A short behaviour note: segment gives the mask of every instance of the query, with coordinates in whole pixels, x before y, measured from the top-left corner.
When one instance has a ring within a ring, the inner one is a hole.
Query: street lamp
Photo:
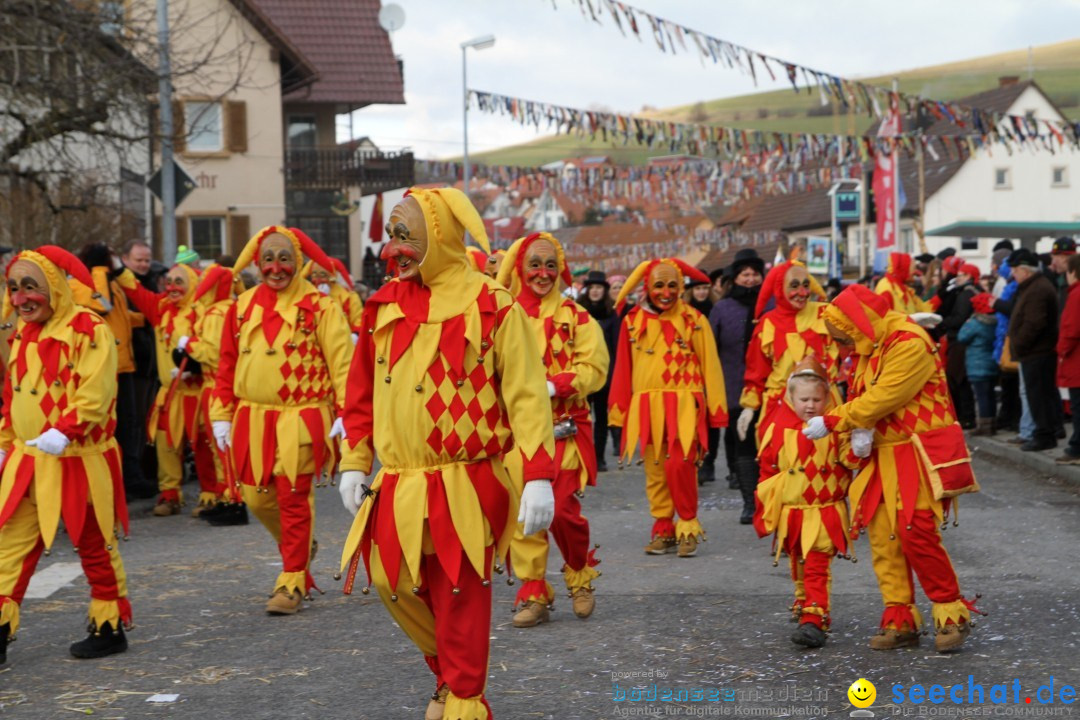
[[[466,66],[467,51],[469,47],[479,50],[490,48],[495,44],[495,37],[491,35],[486,35],[461,43],[462,55],[463,103],[464,130],[463,135],[463,191],[469,193],[470,169],[468,153],[468,111],[469,101]]]

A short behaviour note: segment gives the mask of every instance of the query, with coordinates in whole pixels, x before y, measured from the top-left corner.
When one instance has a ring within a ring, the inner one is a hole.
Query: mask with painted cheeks
[[[330,273],[318,266],[315,266],[312,271],[310,281],[315,285],[329,284],[333,279]]]
[[[826,318],[825,323],[826,329],[836,344],[844,347],[851,348],[855,348],[855,339],[841,330]]]
[[[681,290],[679,272],[669,264],[661,262],[657,264],[649,275],[647,292],[650,302],[658,311],[663,312],[673,307],[678,300]]]
[[[536,297],[544,297],[552,291],[557,285],[559,272],[557,255],[554,246],[548,240],[541,238],[532,242],[528,249],[524,265],[525,284]]]
[[[403,281],[422,282],[420,266],[427,254],[428,242],[426,223],[419,203],[413,197],[406,197],[393,208],[385,229],[389,239],[380,256],[384,260],[394,260],[398,271],[398,278]]]
[[[188,276],[182,268],[177,266],[170,269],[164,279],[164,291],[167,297],[171,302],[176,303],[180,302],[187,293],[189,281]]]
[[[809,300],[811,292],[811,284],[809,274],[805,267],[793,266],[786,272],[784,280],[784,295],[788,302],[797,310],[803,309]]]
[[[7,281],[12,303],[19,318],[26,322],[43,324],[54,314],[50,303],[51,296],[47,280],[43,270],[34,263],[26,260],[17,260],[11,267]]]
[[[297,269],[297,257],[291,241],[285,236],[275,233],[267,236],[261,243],[258,258],[259,268],[265,284],[276,292],[281,292],[290,286]]]

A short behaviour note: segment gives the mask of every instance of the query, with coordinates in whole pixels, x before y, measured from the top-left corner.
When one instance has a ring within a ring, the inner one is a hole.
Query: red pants
[[[830,626],[831,565],[833,554],[814,550],[807,553],[806,558],[791,557],[792,578],[796,589],[796,608],[801,608],[799,623],[811,622],[826,631]]]
[[[315,511],[312,489],[312,475],[300,475],[294,485],[284,476],[272,476],[261,493],[254,485],[243,484],[242,489],[244,500],[252,512],[277,541],[284,569],[275,584],[275,590],[284,589],[289,592],[296,590],[305,595],[314,585],[308,570],[313,542]]]
[[[646,478],[646,493],[649,501],[651,516],[656,519],[653,528],[652,537],[681,537],[692,534],[699,535],[703,531],[697,519],[698,501],[697,468],[695,462],[676,453],[659,463],[653,460],[653,449],[650,444],[642,454]],[[698,454],[696,443],[689,457],[696,458]],[[678,524],[671,522],[676,511],[679,517]]]

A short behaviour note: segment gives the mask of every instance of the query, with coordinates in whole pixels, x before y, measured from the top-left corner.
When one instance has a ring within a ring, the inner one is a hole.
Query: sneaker
[[[919,642],[919,632],[911,630],[902,631],[891,628],[880,629],[875,636],[871,637],[869,644],[870,648],[874,650],[889,650],[901,648],[918,646]]]
[[[579,618],[584,619],[590,617],[595,607],[595,602],[592,588],[579,588],[571,593],[572,607],[574,614]]]
[[[950,623],[938,630],[935,636],[935,650],[940,653],[946,653],[954,651],[960,648],[970,633],[970,625],[966,622],[962,622],[958,624]]]
[[[697,537],[693,535],[686,535],[679,541],[677,553],[679,558],[687,558],[695,556],[697,551],[698,543]]]
[[[288,594],[283,588],[278,590],[271,596],[266,605],[266,613],[273,615],[291,615],[299,612],[302,604],[302,597],[300,593],[295,590]]]
[[[793,643],[800,646],[810,648],[819,648],[825,645],[827,638],[826,633],[814,623],[810,622],[806,622],[800,624],[796,631],[792,634],[790,638]]]
[[[535,600],[531,600],[524,605],[521,610],[516,613],[513,618],[512,623],[515,628],[529,628],[550,621],[550,612],[546,604]]]
[[[651,555],[663,555],[677,550],[677,542],[675,538],[655,537],[645,548],[645,553]]]
[[[446,702],[449,691],[449,687],[444,683],[439,688],[431,697],[425,713],[425,720],[442,720],[444,716]]]
[[[79,659],[90,659],[99,658],[126,651],[128,647],[125,635],[122,627],[113,628],[109,622],[105,622],[99,629],[91,628],[90,633],[86,639],[72,644],[69,649],[72,656]]]
[[[1060,465],[1076,465],[1080,464],[1080,456],[1073,456],[1067,452],[1056,458],[1055,462]]]

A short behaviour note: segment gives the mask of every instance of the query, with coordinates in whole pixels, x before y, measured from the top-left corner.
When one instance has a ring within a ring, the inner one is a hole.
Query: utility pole
[[[928,252],[925,238],[925,158],[923,148],[923,138],[921,132],[918,137],[917,152],[919,191],[919,206],[918,235],[920,253],[925,254]]]
[[[161,134],[162,216],[161,226],[162,230],[161,260],[167,265],[171,264],[177,253],[174,158],[174,133],[171,94],[171,72],[169,46],[169,33],[168,0],[157,0],[157,13],[159,56],[159,109]]]
[[[901,180],[900,169],[900,138],[898,137],[893,149],[893,157],[894,179],[893,185],[895,216],[895,226],[894,249],[900,250],[902,218],[902,211],[899,201],[899,189]],[[898,90],[898,78],[894,77],[892,83],[893,97],[890,104],[896,103],[895,111],[897,115],[897,131],[901,137],[903,133],[903,120],[900,113]]]

